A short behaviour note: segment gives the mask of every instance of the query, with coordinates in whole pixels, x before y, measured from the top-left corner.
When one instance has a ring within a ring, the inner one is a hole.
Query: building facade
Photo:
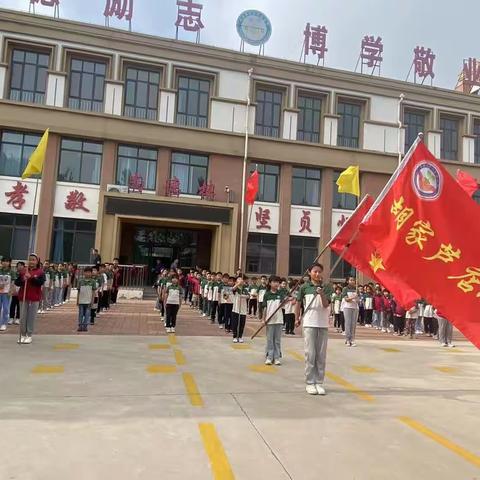
[[[474,95],[255,55],[0,9],[0,254],[21,258],[26,256],[37,181],[19,177],[46,127],[51,130],[43,176],[38,186],[35,216],[36,249],[41,257],[57,261],[89,262],[89,248],[96,246],[105,260],[120,256],[121,262],[153,265],[158,258],[165,264],[178,257],[182,266],[201,266],[220,271],[234,271],[244,258],[246,273],[300,275],[356,207],[356,197],[337,193],[335,182],[340,172],[350,165],[360,165],[362,194],[378,195],[398,163],[398,144],[403,152],[422,131],[429,148],[453,174],[459,167],[478,178],[480,163],[480,98]],[[244,163],[245,131],[249,132],[247,174],[258,168],[261,187],[256,204],[242,215],[242,184]],[[329,251],[322,259],[333,279],[348,275],[350,267],[341,261],[333,273],[328,269],[337,259]],[[400,111],[403,124],[399,134],[399,95],[406,95]]]

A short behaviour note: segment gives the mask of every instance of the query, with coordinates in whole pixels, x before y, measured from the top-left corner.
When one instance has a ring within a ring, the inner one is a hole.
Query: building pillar
[[[434,130],[432,130],[427,132],[427,147],[433,154],[436,158],[440,159],[441,157],[441,139],[442,131]]]
[[[281,170],[279,190],[280,215],[279,224],[279,231],[277,241],[277,271],[280,276],[287,277],[289,273],[289,256],[290,234],[291,198],[292,200],[292,166],[287,164],[288,165],[282,165]]]
[[[293,109],[284,109],[282,138],[289,140],[296,140],[297,138],[298,111],[299,110]]]
[[[115,115],[119,116],[122,115],[123,97],[123,82],[120,82],[112,80],[105,81],[105,93],[104,112],[107,114]]]
[[[161,196],[165,196],[166,192],[165,191],[166,182],[170,177],[171,150],[167,148],[160,148],[158,151],[157,163],[156,178],[156,195]]]
[[[172,124],[175,122],[176,100],[177,91],[170,89],[161,89],[160,92],[159,98],[158,121],[160,122]]]
[[[323,136],[323,143],[326,145],[337,146],[338,127],[338,123],[340,116],[332,114],[324,115]]]
[[[60,136],[56,134],[50,133],[47,149],[46,157],[43,168],[42,179],[42,187],[38,198],[37,199],[37,204],[42,206],[38,210],[35,239],[36,252],[41,259],[49,258],[51,250],[53,223],[54,205],[56,189],[56,179],[59,151]]]
[[[0,63],[0,99],[6,98],[7,92],[5,91],[6,89],[6,81],[8,68],[8,64],[4,63]]]
[[[465,163],[474,163],[475,149],[475,142],[476,136],[466,135],[464,137],[463,135],[462,156],[462,161]]]
[[[46,105],[51,106],[62,108],[64,107],[66,81],[67,73],[56,72],[54,71],[49,71],[48,73],[46,94],[45,103]]]
[[[332,210],[333,202],[333,169],[327,168],[322,170],[321,206],[322,210],[321,235],[319,243],[319,249],[322,250],[329,241],[331,237]],[[327,249],[319,260],[325,267],[324,278],[329,278],[330,274],[330,257],[331,259],[330,249]]]
[[[101,172],[101,177],[100,190],[107,191],[107,184],[116,184],[116,161],[115,163],[116,155],[117,145],[114,141],[105,140],[103,147],[102,163]]]

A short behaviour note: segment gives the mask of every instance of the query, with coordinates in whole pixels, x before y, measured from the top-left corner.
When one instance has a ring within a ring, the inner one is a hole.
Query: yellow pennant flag
[[[338,187],[338,193],[347,193],[355,195],[360,197],[359,166],[350,166],[341,173],[336,183]]]
[[[37,147],[32,154],[29,159],[29,161],[22,175],[22,179],[28,178],[32,176],[32,175],[41,174],[43,169],[43,165],[45,160],[47,147],[48,143],[49,133],[49,128],[44,133]]]

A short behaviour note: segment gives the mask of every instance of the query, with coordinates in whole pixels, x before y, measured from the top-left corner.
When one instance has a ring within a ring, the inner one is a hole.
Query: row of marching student
[[[72,287],[77,286],[78,324],[78,332],[87,332],[89,326],[95,324],[95,319],[101,312],[110,309],[110,304],[116,303],[120,275],[117,258],[113,264],[104,264],[84,268],[82,278],[77,278],[78,270],[76,264],[56,264],[46,261],[42,264],[37,255],[32,253],[29,257],[27,263],[20,261],[12,268],[11,259],[3,257],[1,262],[0,277],[0,332],[5,332],[9,326],[20,325],[19,344],[31,344],[37,314],[43,314],[69,301]]]

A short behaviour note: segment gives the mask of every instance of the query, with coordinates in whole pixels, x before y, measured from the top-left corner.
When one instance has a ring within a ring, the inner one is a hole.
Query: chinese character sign
[[[204,27],[202,22],[201,15],[203,8],[202,4],[193,2],[193,0],[177,0],[178,11],[177,12],[177,19],[175,23],[176,29],[176,37],[178,40],[178,32],[179,28],[183,28],[186,32],[197,32],[197,43],[199,42],[200,36],[200,32]]]
[[[414,60],[415,84],[417,77],[424,80],[429,76],[432,80],[435,76],[434,71],[434,61],[436,57],[430,48],[427,49],[424,47],[417,46],[414,51]]]
[[[310,218],[311,212],[312,211],[302,210],[303,215],[300,219],[300,226],[299,233],[303,233],[305,232],[312,233],[311,226],[311,216]]]
[[[73,212],[77,210],[81,210],[85,212],[90,212],[90,210],[85,207],[85,203],[87,199],[83,192],[81,192],[78,190],[74,190],[68,194],[64,204],[65,208]]]
[[[7,204],[12,206],[15,210],[22,210],[22,209],[26,202],[24,196],[29,193],[27,184],[23,184],[19,181],[17,181],[16,185],[13,186],[11,191],[5,193],[5,195],[8,199]]]
[[[317,56],[318,59],[317,64],[325,59],[325,54],[328,50],[326,47],[327,35],[328,31],[325,26],[320,26],[320,25],[312,27],[310,23],[307,23],[304,33],[303,60],[305,62],[307,56],[311,53]]]
[[[35,8],[36,4],[40,4],[40,5],[48,7],[53,7],[54,9],[54,17],[58,17],[59,16],[59,12],[60,0],[30,0],[29,5],[29,11],[35,13]]]
[[[365,66],[370,69],[373,74],[376,68],[380,72],[381,64],[383,60],[383,47],[382,38],[380,37],[375,38],[374,36],[370,36],[366,35],[362,40],[361,45],[360,57],[359,59],[361,62],[361,71],[363,74],[363,67]]]
[[[106,18],[114,16],[120,20],[125,19],[128,21],[131,21],[133,14],[133,0],[106,0],[106,4],[104,12],[104,15]]]
[[[480,86],[480,63],[474,58],[470,58],[464,61],[463,70],[463,79],[470,87],[475,86]]]
[[[268,208],[258,207],[258,209],[255,213],[256,223],[256,228],[258,229],[262,229],[271,230],[270,219],[271,221],[270,215],[270,211]]]

